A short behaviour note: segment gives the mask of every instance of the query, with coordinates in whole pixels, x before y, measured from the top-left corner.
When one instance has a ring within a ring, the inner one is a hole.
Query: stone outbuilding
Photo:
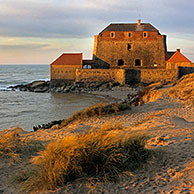
[[[178,69],[180,67],[184,67],[193,66],[193,64],[191,64],[191,61],[183,55],[180,51],[180,49],[176,49],[178,50],[175,52],[167,52],[166,57],[166,69]]]
[[[82,69],[82,53],[64,53],[59,57],[55,60],[55,61],[51,63],[50,68],[51,76],[51,80],[62,80],[75,81],[76,77],[76,72],[75,74],[76,69]]]

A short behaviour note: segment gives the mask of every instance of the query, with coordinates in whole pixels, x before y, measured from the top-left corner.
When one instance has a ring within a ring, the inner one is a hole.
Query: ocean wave
[[[10,91],[12,89],[5,87],[7,86],[0,86],[0,91]]]

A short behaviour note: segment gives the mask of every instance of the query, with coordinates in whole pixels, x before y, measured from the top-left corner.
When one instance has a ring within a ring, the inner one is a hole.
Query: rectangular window
[[[132,33],[130,31],[128,34],[129,39],[130,38],[132,37]]]
[[[110,37],[113,38],[115,37],[115,32],[110,32]]]
[[[143,37],[146,38],[148,37],[148,32],[143,32]]]
[[[133,44],[129,44],[131,43],[127,44],[127,49],[128,51],[133,50]]]

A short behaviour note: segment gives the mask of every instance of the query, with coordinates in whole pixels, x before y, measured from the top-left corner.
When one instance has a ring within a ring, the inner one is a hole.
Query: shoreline
[[[63,98],[60,94],[70,96],[68,95],[77,95],[74,97],[79,98],[79,94],[83,96],[82,98],[84,99],[84,96],[90,100],[92,102],[93,100],[97,102],[93,103],[94,104],[99,104],[104,103],[106,104],[124,102],[127,97],[128,94],[131,93],[131,89],[127,87],[120,87],[120,86],[112,90],[108,90],[106,89],[102,91],[97,91],[91,92],[93,91],[81,92],[75,92],[61,93],[51,92],[55,95],[56,93],[56,101],[59,97],[59,100]],[[20,110],[18,113],[18,118],[11,118],[10,122],[9,124],[6,120],[7,125],[3,124],[2,129],[2,130],[10,128],[14,128],[17,124],[22,127],[24,126],[25,131],[33,131],[33,127],[37,127],[39,125],[47,124],[56,121],[60,120],[67,119],[72,115],[75,113],[87,108],[93,104],[88,104],[83,101],[84,104],[83,104],[81,109],[75,110],[70,114],[66,116],[62,117],[56,117],[53,119],[44,119],[44,115],[42,119],[37,119],[37,121],[36,120],[34,116],[32,116],[34,121],[31,125],[27,124],[26,126],[25,122],[22,119],[20,114]],[[16,96],[17,98],[19,94],[19,100],[23,98],[26,99],[26,97],[31,96],[30,99],[33,97],[34,101],[37,95],[37,99],[42,99],[40,98],[44,97],[44,93],[25,92],[19,91],[14,91],[10,90],[8,91],[1,91],[3,95],[4,96],[9,95],[9,91],[11,96]],[[32,113],[33,115],[36,114],[40,111],[38,109],[37,112]],[[29,106],[29,111],[35,111],[35,107],[34,110],[32,110]],[[25,118],[26,118],[32,115],[30,115],[26,114]],[[37,122],[39,120],[42,120],[42,122]],[[67,98],[64,95],[64,100]],[[15,94],[11,94],[13,91]],[[25,109],[27,108],[26,106]]]

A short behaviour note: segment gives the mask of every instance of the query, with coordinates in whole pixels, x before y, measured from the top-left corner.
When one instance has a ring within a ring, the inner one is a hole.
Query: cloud
[[[113,22],[127,22],[129,23],[136,22],[139,17],[142,19],[142,22],[151,23],[162,33],[167,34],[171,48],[177,47],[178,42],[182,46],[184,41],[176,41],[182,39],[189,39],[193,42],[194,26],[192,25],[194,22],[194,17],[191,17],[194,9],[194,0],[189,0],[185,1],[179,0],[174,1],[164,0],[94,0],[39,0],[0,0],[0,36],[6,39],[15,38],[9,44],[0,39],[0,50],[17,50],[28,49],[28,52],[35,51],[47,51],[56,53],[66,51],[82,51],[82,50],[88,54],[92,50],[93,44],[92,40],[94,35],[98,33],[109,24]],[[184,47],[187,52],[191,48],[188,40],[185,42]],[[23,39],[22,41],[18,41],[18,39]],[[34,39],[31,41],[28,39]]]
[[[11,45],[4,45],[0,44],[0,50],[6,51],[6,50],[10,51],[9,50],[15,51],[14,50],[16,51],[28,49],[29,50],[37,50],[44,49],[50,46],[48,45],[50,44],[43,44],[45,45],[41,44],[27,44]]]
[[[50,1],[41,1],[33,0],[35,1],[27,0],[28,1],[17,0],[17,4],[15,1],[8,0],[4,1],[0,4],[0,9],[5,11],[0,12],[0,24],[1,28],[0,35],[13,36],[41,37],[76,37],[90,37],[97,32],[101,30],[101,28],[107,25],[111,22],[119,22],[126,21],[131,22],[133,18],[137,19],[137,13],[142,4],[133,0],[129,1],[119,0],[121,1],[111,0],[100,0],[96,1],[82,0],[72,0],[60,1],[56,0]]]
[[[1,28],[0,35],[12,36],[41,37],[56,37],[60,38],[69,37],[74,37],[83,38],[90,37],[99,32],[107,25],[111,22],[135,22],[139,16],[146,22],[151,22],[157,26],[161,27],[165,32],[178,30],[183,31],[188,27],[190,33],[194,33],[194,28],[191,24],[194,20],[190,15],[194,7],[194,3],[190,0],[190,4],[186,4],[184,1],[176,0],[176,3],[168,0],[161,0],[157,1],[153,0],[138,0],[140,1],[130,0],[126,1],[122,0],[98,0],[94,1],[88,0],[67,0],[63,1],[55,0],[45,0],[41,1],[35,0],[17,0],[17,4],[14,0],[1,1],[0,7],[2,11],[0,13],[0,24]]]

